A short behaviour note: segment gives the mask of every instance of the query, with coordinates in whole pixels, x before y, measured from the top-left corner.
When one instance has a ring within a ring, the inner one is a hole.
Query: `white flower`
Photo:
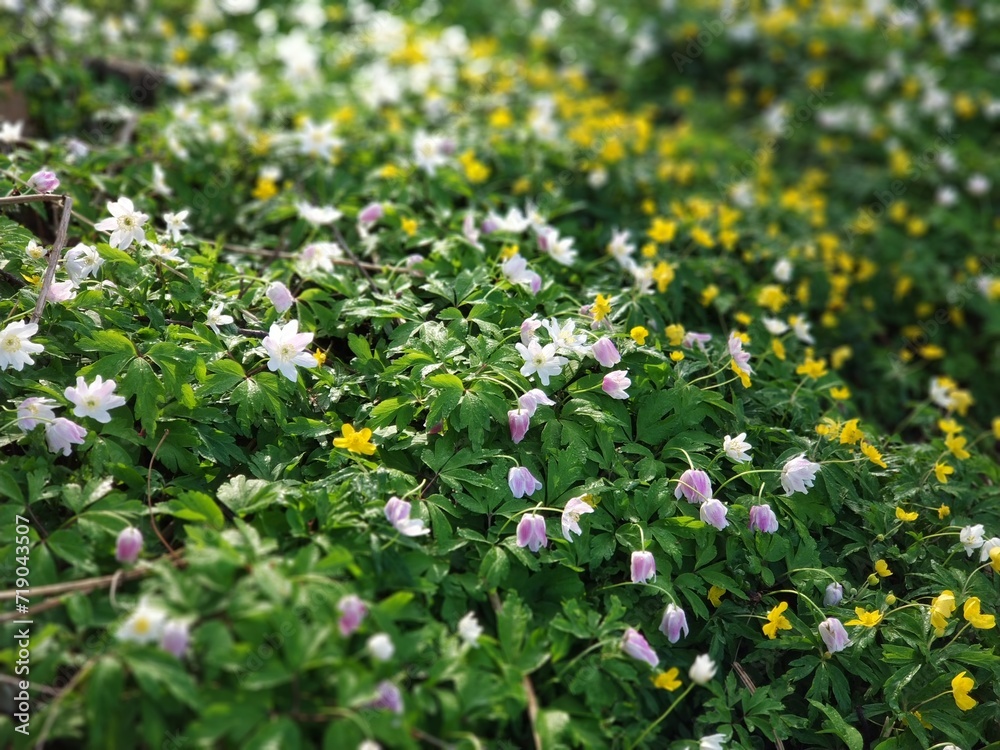
[[[414,160],[417,166],[422,169],[430,176],[434,176],[437,168],[446,164],[448,160],[447,151],[447,141],[443,136],[432,135],[422,131],[417,131],[414,136],[413,145]]]
[[[189,228],[185,220],[189,214],[189,210],[184,210],[176,213],[164,213],[163,219],[172,242],[176,243],[180,241],[182,231]]]
[[[13,144],[20,140],[22,136],[23,121],[5,122],[0,123],[0,142],[9,144]]]
[[[311,120],[307,120],[297,135],[300,153],[305,156],[316,157],[329,160],[334,149],[339,148],[343,145],[343,140],[334,135],[334,124],[328,121],[317,126]]]
[[[389,661],[394,654],[395,648],[391,639],[386,633],[378,633],[370,637],[367,641],[366,646],[368,650],[376,660],[384,662]]]
[[[971,557],[975,550],[983,547],[985,541],[984,537],[985,531],[983,524],[965,526],[960,532],[960,543],[964,546],[967,556]]]
[[[159,164],[154,163],[152,169],[152,188],[155,193],[166,196],[172,195],[172,189],[165,183],[165,174],[162,168]]]
[[[311,368],[319,365],[314,355],[304,350],[313,340],[314,333],[298,333],[298,320],[292,320],[283,326],[273,323],[270,328],[269,334],[262,342],[263,346],[270,358],[267,364],[269,371],[278,371],[292,382],[296,382],[298,377],[295,367],[299,366]]]
[[[318,226],[330,224],[340,219],[344,214],[332,206],[315,206],[307,202],[296,202],[296,208],[300,217],[304,219],[313,226]]]
[[[699,742],[699,750],[722,750],[726,740],[726,735],[719,733],[710,735],[701,738]]]
[[[141,601],[138,606],[118,630],[116,636],[119,640],[143,644],[152,643],[159,641],[168,615],[163,610]]]
[[[980,551],[980,562],[987,562],[991,560],[990,553],[993,549],[1000,547],[1000,537],[994,537],[983,542]]]
[[[307,245],[300,253],[296,261],[296,265],[300,274],[306,275],[317,271],[332,272],[334,268],[334,261],[343,257],[343,252],[338,244],[331,242],[318,242]]]
[[[781,258],[775,265],[772,271],[776,279],[785,284],[791,280],[793,269],[791,262],[786,258]]]
[[[65,253],[65,267],[72,280],[77,284],[85,278],[96,275],[97,271],[101,268],[104,262],[94,246],[80,243]]]
[[[112,232],[108,244],[125,251],[133,242],[144,243],[144,233],[142,227],[149,217],[144,213],[136,211],[131,200],[122,196],[117,202],[110,202],[106,205],[112,218],[107,218],[95,225],[97,231]]]
[[[471,647],[478,647],[478,638],[483,634],[483,629],[479,623],[474,612],[470,611],[460,619],[457,626],[458,634],[465,643]]]
[[[67,387],[64,392],[64,396],[75,405],[73,413],[78,417],[91,417],[102,423],[107,423],[111,421],[109,410],[124,405],[127,401],[122,397],[115,394],[116,384],[115,380],[103,381],[102,376],[98,375],[92,384],[88,385],[83,377],[77,377],[76,387]]]
[[[65,456],[69,456],[72,451],[72,445],[84,444],[87,433],[86,429],[66,418],[56,418],[45,425],[45,436],[50,452],[57,453],[61,452]]]
[[[525,231],[531,223],[531,219],[523,214],[520,209],[516,207],[511,207],[503,218],[493,212],[488,215],[487,222],[494,224],[497,230],[508,232],[515,234],[519,234]]]
[[[76,284],[71,280],[68,280],[60,282],[52,283],[48,291],[47,296],[48,301],[55,303],[65,302],[73,299],[77,296],[75,290]]]
[[[231,324],[235,321],[231,315],[223,314],[223,303],[219,302],[211,308],[206,315],[206,323],[217,335],[220,334],[218,326]]]
[[[582,535],[582,530],[579,525],[579,520],[582,515],[594,512],[594,507],[589,504],[584,500],[584,496],[578,496],[571,499],[567,502],[561,517],[561,522],[562,532],[567,541],[572,542],[572,534]]]
[[[769,333],[776,336],[780,336],[789,330],[789,326],[783,321],[779,319],[763,316],[762,320]]]
[[[715,675],[717,671],[717,664],[706,654],[702,654],[696,658],[689,671],[689,676],[692,681],[699,685],[706,685]]]
[[[175,262],[181,260],[176,247],[169,247],[160,243],[149,243],[150,255],[162,261],[168,261]]]
[[[501,271],[507,279],[511,283],[520,285],[527,288],[535,295],[540,289],[542,282],[541,276],[528,268],[527,261],[520,253],[516,253],[501,264]]]
[[[991,184],[988,178],[981,174],[973,174],[968,180],[966,186],[967,190],[973,195],[980,196],[985,194],[990,190]]]
[[[781,471],[780,480],[787,497],[796,492],[807,494],[809,488],[813,486],[815,476],[820,468],[820,464],[806,460],[803,453],[788,460]]]
[[[632,256],[636,248],[634,243],[629,242],[630,234],[628,230],[621,231],[614,229],[612,233],[612,237],[607,247],[607,251],[618,263],[624,269],[630,271],[636,266],[635,261]]]
[[[10,367],[19,372],[23,369],[25,364],[34,364],[34,360],[31,355],[40,353],[45,350],[42,345],[31,342],[29,338],[37,333],[39,326],[35,323],[27,323],[23,321],[16,321],[7,325],[0,333],[0,372]]]
[[[584,356],[588,354],[589,348],[586,344],[586,334],[575,334],[575,321],[570,321],[560,327],[556,318],[542,320],[542,322],[557,349],[562,352],[569,352]]]
[[[789,318],[789,322],[793,329],[794,334],[799,340],[810,345],[816,343],[810,333],[811,324],[807,321],[805,317],[796,315]]]
[[[577,252],[574,246],[575,240],[570,237],[560,237],[558,230],[550,227],[546,227],[539,231],[538,238],[540,248],[559,263],[565,266],[569,266],[576,260]]]
[[[727,456],[731,460],[738,463],[745,462],[750,462],[752,459],[748,452],[752,449],[752,445],[745,441],[746,435],[746,431],[732,438],[728,435],[724,436],[723,449]]]
[[[930,398],[934,403],[942,408],[950,409],[952,405],[952,398],[951,394],[954,389],[953,384],[947,379],[935,377],[931,380],[930,389]]]
[[[515,347],[524,359],[524,365],[520,368],[520,372],[524,377],[529,377],[536,372],[543,385],[549,385],[550,377],[560,375],[562,365],[568,364],[568,360],[564,357],[556,355],[556,348],[554,344],[546,344],[543,348],[535,339],[526,346],[516,342]]]
[[[36,260],[40,260],[45,256],[46,252],[45,248],[37,243],[35,240],[30,240],[25,250],[26,255],[31,259]]]

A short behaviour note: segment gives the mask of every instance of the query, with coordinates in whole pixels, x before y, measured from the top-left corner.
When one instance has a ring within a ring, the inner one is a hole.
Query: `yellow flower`
[[[887,468],[887,464],[884,461],[881,453],[872,445],[862,440],[860,447],[863,454],[873,463],[883,468]]]
[[[943,636],[949,618],[956,609],[956,604],[954,595],[951,590],[944,590],[941,594],[933,599],[930,608],[930,622],[938,637]]]
[[[660,217],[655,217],[649,230],[647,231],[647,235],[654,241],[660,243],[668,243],[672,241],[676,234],[676,223],[668,221]]]
[[[841,430],[841,424],[828,416],[821,419],[821,423],[816,426],[816,433],[831,440],[836,440]]]
[[[953,696],[958,708],[964,711],[970,710],[976,706],[978,702],[969,695],[970,692],[975,686],[974,680],[970,677],[966,677],[966,672],[962,671],[951,681]]]
[[[694,227],[691,231],[691,237],[693,241],[702,246],[709,249],[713,247],[715,243],[710,232],[701,227]]]
[[[858,429],[858,419],[851,419],[845,423],[840,436],[840,443],[853,445],[864,438],[864,432]]]
[[[832,369],[839,370],[845,362],[853,356],[853,351],[851,347],[846,345],[835,348],[830,356]]]
[[[741,311],[734,314],[734,318],[738,324],[745,326],[749,326],[753,320],[752,316],[744,312]]]
[[[500,255],[501,260],[507,260],[511,258],[519,253],[519,247],[516,243],[512,245],[506,245],[501,248]]]
[[[708,599],[716,608],[720,606],[721,602],[721,598],[727,591],[726,589],[713,584],[708,591]]]
[[[919,711],[913,710],[912,714],[921,724],[924,728],[929,729],[933,729],[933,727],[930,723],[925,720]]]
[[[717,285],[711,284],[702,291],[700,300],[702,305],[707,307],[713,302],[718,295],[720,290]]]
[[[908,512],[897,506],[895,512],[896,518],[903,522],[911,522],[917,520],[919,513],[914,511],[912,512]]]
[[[782,361],[785,361],[786,357],[786,351],[783,342],[777,338],[773,338],[771,344],[772,350],[777,358]]]
[[[278,194],[278,189],[275,181],[264,177],[259,177],[251,195],[258,201],[266,201]]]
[[[995,417],[992,421],[992,429],[994,436],[997,440],[1000,440],[1000,417]]]
[[[758,294],[757,299],[757,304],[768,309],[773,313],[777,313],[788,303],[788,297],[780,286],[775,284],[771,284],[763,287]]]
[[[950,515],[951,511],[949,505],[942,504],[937,510],[940,521]]]
[[[990,549],[989,553],[991,568],[996,572],[1000,572],[1000,547],[994,547]]]
[[[948,476],[954,473],[954,468],[947,464],[939,462],[935,464],[934,469],[935,474],[938,481],[943,484],[948,482]]]
[[[642,246],[641,250],[641,254],[646,258],[651,259],[656,257],[657,253],[657,247],[655,243],[647,243]]]
[[[796,374],[805,375],[812,378],[817,379],[823,376],[827,373],[826,360],[824,359],[815,360],[811,357],[807,356],[806,360],[796,368]]]
[[[325,352],[317,348],[315,352],[314,351],[314,356],[318,364],[321,368],[325,363],[327,356]]]
[[[953,419],[949,418],[945,419],[943,418],[938,421],[938,427],[947,435],[956,434],[962,432],[964,428]]]
[[[376,450],[376,446],[369,441],[372,435],[372,430],[368,428],[364,428],[360,431],[356,431],[351,424],[345,423],[342,427],[342,433],[343,437],[335,438],[333,442],[335,447],[340,448],[344,448],[352,452],[368,455],[374,454]]]
[[[731,360],[731,368],[733,371],[739,378],[744,388],[748,388],[751,387],[751,380],[748,374],[741,369],[737,364],[735,360]]]
[[[665,261],[661,261],[653,268],[652,277],[657,284],[658,291],[662,293],[666,291],[670,283],[675,279],[675,272],[674,267]]]
[[[942,359],[946,355],[946,351],[940,346],[933,344],[927,344],[918,350],[920,355],[925,359],[932,360]]]
[[[762,628],[763,632],[770,639],[776,639],[778,629],[788,630],[792,628],[792,623],[782,614],[788,607],[787,602],[781,602],[768,613],[767,618],[768,622]]]
[[[970,597],[965,603],[963,609],[963,616],[974,628],[981,629],[991,629],[995,627],[996,623],[995,616],[980,613],[981,603],[979,597]]]
[[[678,324],[670,324],[665,329],[665,333],[671,346],[680,346],[684,338],[686,332],[683,326]]]
[[[645,344],[645,341],[649,334],[649,332],[644,326],[635,326],[630,331],[630,336],[637,344],[641,346]]]
[[[678,668],[673,667],[668,670],[659,674],[654,681],[655,687],[672,692],[681,686],[681,682],[678,678],[679,672]]]
[[[842,387],[834,387],[830,389],[830,396],[836,400],[845,400],[850,398],[851,392],[847,385]]]
[[[876,626],[882,620],[882,614],[878,609],[870,612],[860,607],[855,608],[856,619],[848,621],[846,624],[851,626],[858,625],[871,628]]]
[[[945,439],[945,444],[953,455],[959,460],[965,460],[969,458],[971,454],[964,447],[967,442],[966,438],[953,434],[949,434]]]
[[[670,359],[675,362],[682,361],[685,357],[685,353],[680,350],[675,350],[670,353]]]
[[[592,312],[595,321],[600,321],[604,319],[604,317],[611,313],[611,298],[600,294],[598,294],[592,307]]]
[[[887,577],[892,575],[892,571],[888,567],[887,563],[884,559],[880,559],[875,562],[874,568],[876,573],[881,577]]]
[[[415,219],[409,218],[404,218],[401,223],[401,228],[408,236],[412,237],[417,231],[418,227],[418,223]]]

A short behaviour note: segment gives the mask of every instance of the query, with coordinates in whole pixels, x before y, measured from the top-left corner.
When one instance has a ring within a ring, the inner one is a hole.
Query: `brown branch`
[[[333,229],[339,242],[350,260],[362,273],[368,280],[370,282],[372,281],[371,277],[367,270],[361,263],[351,250],[345,238],[336,225],[333,225]]]
[[[54,280],[57,265],[61,257],[62,250],[66,243],[69,224],[72,214],[73,199],[67,195],[62,197],[62,214],[55,241],[48,255],[48,262],[35,308],[30,319],[32,323],[37,323],[43,314],[50,288]]]
[[[21,613],[15,610],[11,612],[0,614],[0,623],[23,619],[32,617],[37,614],[54,608],[63,604],[63,599],[60,597],[47,600],[40,604],[29,607],[28,613]]]
[[[732,666],[737,675],[752,695],[756,692],[756,686],[752,681],[748,674],[739,662],[733,660]],[[782,741],[775,733],[773,737],[775,744],[777,750],[784,750],[784,746]]]
[[[37,692],[53,696],[58,695],[58,689],[32,682],[31,688]],[[0,683],[3,683],[19,687],[20,680],[18,678],[6,675],[0,674]]]
[[[110,586],[117,574],[108,575],[30,588],[30,594],[41,598],[73,592],[86,593],[95,589]],[[148,567],[133,569],[124,573],[121,577],[127,580],[143,577],[151,571]],[[20,590],[13,589],[5,591],[0,591],[0,601],[15,599]]]
[[[150,522],[158,538],[170,553],[170,558],[173,562],[177,553],[165,538],[160,530],[155,518],[153,511],[151,478],[153,467],[157,454],[163,443],[170,433],[170,429],[166,429],[163,434],[152,454],[148,468],[147,475],[147,503],[149,508]]]
[[[528,716],[532,734],[535,750],[543,750],[541,738],[537,728],[537,720],[539,708],[536,694],[534,690],[532,682],[529,675],[525,675],[522,684],[526,693],[528,705]],[[499,615],[503,607],[500,598],[494,590],[487,593],[491,603],[495,612]]]

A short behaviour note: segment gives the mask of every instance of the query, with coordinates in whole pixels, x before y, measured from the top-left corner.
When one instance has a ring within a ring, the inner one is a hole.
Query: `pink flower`
[[[580,516],[594,512],[594,508],[589,504],[583,500],[583,496],[578,496],[570,499],[567,503],[562,514],[561,520],[562,532],[567,541],[572,542],[572,533],[582,535],[582,530],[579,525]]]
[[[707,473],[701,470],[689,469],[682,474],[675,489],[674,495],[678,500],[683,495],[690,503],[699,504],[712,497],[712,489],[710,479]]]
[[[516,534],[517,543],[519,547],[528,547],[532,553],[537,553],[538,549],[547,546],[547,540],[545,520],[542,516],[532,513],[523,515],[517,527]]]
[[[30,397],[23,400],[17,407],[17,425],[23,432],[29,432],[40,423],[51,421],[56,417],[52,407],[56,406],[55,401],[42,397]]]
[[[45,435],[50,452],[57,453],[61,451],[64,456],[69,456],[72,451],[71,446],[83,444],[88,431],[76,423],[64,418],[57,418],[46,424]]]
[[[278,371],[293,383],[297,382],[298,376],[296,370],[296,366],[311,368],[317,367],[319,363],[313,354],[305,350],[312,341],[314,333],[298,333],[298,320],[292,320],[283,326],[273,323],[269,330],[269,335],[263,339],[262,344],[269,357],[267,365],[270,372]]]
[[[831,654],[841,651],[851,644],[847,631],[839,619],[831,617],[820,623],[819,628],[819,632],[828,650]]]
[[[358,214],[358,220],[364,224],[372,224],[379,220],[383,214],[383,208],[381,204],[376,202],[373,202],[364,207]]]
[[[76,295],[75,289],[77,285],[70,279],[68,280],[54,283],[50,285],[47,295],[47,300],[56,304],[74,299]]]
[[[530,470],[525,467],[513,467],[509,470],[508,477],[508,483],[512,493],[515,498],[521,498],[526,495],[530,495],[543,487],[542,483],[531,474]]]
[[[744,352],[742,348],[743,342],[741,338],[734,332],[729,336],[728,345],[729,352],[737,366],[740,370],[747,374],[752,374],[753,370],[749,363],[751,356],[749,352]]]
[[[627,376],[627,371],[624,370],[620,371],[614,371],[605,375],[602,384],[602,390],[611,397],[616,399],[623,400],[629,397],[625,390],[631,386],[631,381]]]
[[[631,557],[631,579],[633,583],[641,583],[651,579],[655,580],[656,574],[656,567],[655,560],[651,552],[647,551],[633,551]]]
[[[539,405],[554,406],[556,401],[551,400],[542,390],[537,388],[529,391],[519,397],[518,402],[521,410],[525,411],[529,417],[534,415],[536,409]]]
[[[387,501],[384,511],[386,517],[399,533],[405,536],[414,537],[429,534],[430,530],[425,528],[423,520],[410,517],[412,504],[394,496]]]
[[[123,397],[115,394],[116,384],[115,380],[103,381],[102,376],[98,375],[92,384],[87,384],[82,376],[77,378],[76,387],[67,387],[64,392],[65,397],[75,405],[73,412],[76,417],[91,417],[101,423],[107,423],[111,421],[109,410],[122,406],[127,402]]]
[[[653,668],[657,667],[659,663],[658,657],[649,645],[645,638],[639,632],[633,628],[630,627],[626,629],[622,643],[622,649],[628,655],[637,660],[646,662]]]
[[[777,531],[779,527],[778,521],[774,512],[767,504],[752,506],[749,512],[749,530],[769,533],[773,533]]]
[[[797,492],[807,494],[809,489],[813,486],[816,473],[820,470],[820,464],[812,462],[805,458],[805,454],[803,453],[788,460],[783,467],[780,477],[781,483],[787,497]]]
[[[825,606],[835,606],[840,603],[844,595],[843,585],[838,582],[831,582],[826,588],[823,601]]]
[[[537,317],[537,312],[530,317],[524,320],[520,327],[520,335],[521,341],[526,347],[535,337],[535,331],[542,326],[542,322]]]
[[[164,626],[160,642],[161,648],[179,659],[183,657],[188,648],[190,639],[188,623],[179,621],[168,621]]]
[[[724,529],[729,525],[726,517],[729,509],[720,501],[714,498],[710,498],[701,504],[700,515],[702,521],[720,530]]]
[[[344,597],[337,603],[337,608],[341,615],[338,623],[341,634],[346,637],[350,635],[358,629],[367,613],[367,609],[361,599],[355,595],[351,594]]]
[[[518,409],[508,411],[508,418],[512,441],[516,444],[522,441],[528,431],[530,424],[530,415]]]
[[[40,193],[50,193],[56,190],[61,183],[54,172],[47,170],[40,170],[29,177],[27,181],[28,187],[35,189]]]
[[[129,526],[122,530],[118,536],[116,542],[116,558],[118,562],[131,565],[135,563],[143,547],[143,538],[141,532],[136,528]]]
[[[591,352],[594,357],[599,363],[603,367],[609,368],[621,361],[621,357],[614,343],[608,337],[603,337],[592,345]]]
[[[398,714],[402,714],[404,710],[401,691],[392,683],[386,680],[378,684],[378,697],[368,705],[372,708],[387,710]]]
[[[286,285],[281,282],[273,282],[268,287],[265,294],[274,306],[278,313],[283,313],[289,309],[294,303],[295,299]]]
[[[706,333],[686,332],[682,341],[682,347],[691,348],[696,344],[704,351],[704,344],[712,339],[712,335]]]
[[[674,603],[669,603],[664,613],[659,630],[665,635],[671,643],[676,643],[680,639],[682,629],[685,636],[689,635],[689,630],[684,610],[678,607]]]

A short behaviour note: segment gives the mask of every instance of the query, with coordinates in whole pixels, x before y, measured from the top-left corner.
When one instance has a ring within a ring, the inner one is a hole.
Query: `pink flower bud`
[[[508,411],[508,418],[512,441],[516,444],[522,441],[528,431],[530,424],[530,416],[525,412],[517,409]]]
[[[686,615],[683,609],[679,608],[675,604],[669,603],[665,611],[659,629],[668,639],[672,643],[676,643],[680,639],[682,629],[685,636],[689,635],[689,629],[686,620]]]
[[[823,601],[825,606],[835,606],[840,603],[844,595],[843,585],[838,582],[831,582],[826,588]]]
[[[289,309],[295,301],[295,299],[288,288],[281,282],[274,282],[267,288],[266,295],[279,313],[283,313]]]
[[[836,618],[830,617],[819,624],[819,632],[830,653],[836,653],[845,649],[851,642],[847,632],[842,623]]]
[[[28,186],[36,190],[40,193],[50,193],[57,189],[60,184],[59,180],[54,172],[46,170],[40,170],[29,177],[27,181]]]
[[[621,357],[614,343],[608,337],[603,337],[592,345],[591,352],[600,365],[604,367],[609,368],[621,361]]]
[[[646,662],[653,668],[657,667],[659,663],[659,658],[642,635],[634,628],[628,627],[623,638],[622,647],[623,651],[628,655],[637,660]]]
[[[647,551],[633,551],[631,557],[631,579],[633,583],[641,583],[651,579],[655,580],[656,574],[656,567],[655,560],[651,552]]]
[[[769,505],[756,505],[751,508],[749,514],[749,529],[753,531],[758,531],[768,533],[773,533],[778,530],[779,524],[775,514]]]
[[[699,504],[712,497],[712,489],[710,479],[707,473],[701,470],[689,469],[682,474],[674,491],[675,498],[680,499],[683,495],[690,503]]]
[[[700,516],[702,521],[720,530],[724,529],[729,525],[726,517],[729,509],[720,501],[714,498],[712,498],[702,503],[700,510]]]
[[[358,220],[364,224],[371,224],[377,221],[382,217],[384,212],[381,204],[376,202],[367,205],[358,213]]]
[[[547,539],[545,521],[543,517],[533,513],[523,515],[517,527],[516,534],[517,543],[519,547],[528,547],[532,553],[536,553],[540,547],[547,547]]]
[[[602,384],[602,390],[611,397],[616,399],[623,400],[629,397],[626,390],[631,385],[631,381],[627,376],[627,371],[614,371],[605,375]]]
[[[515,498],[520,498],[532,494],[543,487],[542,483],[532,475],[529,469],[525,467],[513,467],[509,470],[508,477],[508,483],[512,493]]]
[[[187,623],[178,621],[168,621],[164,627],[160,644],[161,648],[179,659],[183,657],[188,648],[190,638],[189,633],[189,627]]]
[[[87,433],[86,429],[68,419],[59,417],[46,424],[45,429],[45,434],[49,449],[53,453],[61,452],[65,456],[69,456],[72,451],[71,445],[83,444]]]
[[[350,635],[358,629],[367,613],[367,609],[361,599],[355,595],[347,595],[340,600],[337,605],[337,609],[341,614],[338,624],[341,634],[346,637]]]
[[[130,526],[122,530],[117,538],[116,547],[116,559],[121,563],[130,565],[135,563],[143,547],[143,538],[141,532],[136,528]]]

